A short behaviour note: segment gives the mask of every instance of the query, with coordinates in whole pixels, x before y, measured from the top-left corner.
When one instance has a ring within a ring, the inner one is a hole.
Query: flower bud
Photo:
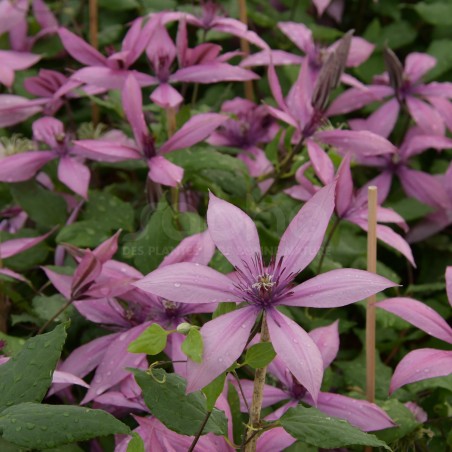
[[[186,322],[183,322],[177,326],[176,331],[182,334],[187,335],[189,332],[193,327],[192,325]]]

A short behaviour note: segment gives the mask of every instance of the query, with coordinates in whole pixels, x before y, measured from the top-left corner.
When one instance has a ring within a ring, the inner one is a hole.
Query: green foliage
[[[167,342],[167,337],[169,333],[162,328],[158,323],[154,323],[142,333],[134,341],[129,344],[128,351],[134,353],[145,353],[149,355],[157,355],[165,349]]]
[[[373,435],[365,433],[358,429],[350,425],[347,421],[327,415],[314,408],[306,408],[300,405],[295,408],[291,408],[281,417],[280,422],[284,429],[295,438],[312,445],[323,448],[335,448],[354,445],[363,445],[377,447],[383,447],[388,450],[390,450],[386,443],[380,440]]]
[[[203,341],[202,336],[198,329],[194,328],[191,328],[188,333],[187,336],[183,342],[181,348],[184,354],[190,359],[198,363],[202,362],[203,346]]]
[[[39,448],[50,448],[78,441],[83,441],[110,434],[128,434],[130,430],[127,426],[105,411],[88,409],[83,407],[60,405],[49,405],[33,403],[21,403],[6,409],[0,413],[0,428],[3,438],[22,447]]]
[[[136,380],[143,392],[144,401],[153,415],[169,428],[178,433],[189,436],[196,435],[208,412],[206,398],[200,391],[186,394],[186,384],[185,380],[175,374],[167,374],[163,369],[153,369],[152,376],[142,371],[134,370]],[[203,430],[203,434],[212,432],[218,435],[223,435],[227,434],[227,419],[223,412],[214,408]]]
[[[266,366],[275,358],[276,354],[272,345],[270,342],[261,343],[256,344],[252,346],[246,351],[244,363],[254,368],[262,368]]]

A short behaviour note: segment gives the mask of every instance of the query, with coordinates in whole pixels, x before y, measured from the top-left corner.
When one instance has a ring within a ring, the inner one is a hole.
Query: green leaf
[[[219,304],[215,311],[213,312],[212,319],[216,319],[215,318],[233,311],[237,309],[237,304],[232,302],[221,302],[223,303],[219,303]]]
[[[35,312],[39,318],[46,321],[52,318],[56,313],[60,309],[67,303],[66,299],[60,294],[55,294],[49,297],[45,296],[37,296],[33,298],[32,303]],[[55,318],[56,323],[57,322],[65,321],[69,320],[69,314],[71,311],[71,305],[66,310],[62,312],[59,316]]]
[[[23,347],[26,342],[25,338],[10,336],[0,331],[0,340],[4,342],[4,345],[2,350],[5,354],[9,356],[17,354]]]
[[[99,7],[114,11],[124,11],[136,9],[139,7],[139,3],[135,0],[99,0]]]
[[[226,375],[226,373],[223,373],[219,376],[208,385],[201,390],[205,395],[207,399],[207,410],[212,411],[218,398],[223,391]]]
[[[415,430],[419,425],[412,412],[399,401],[395,399],[385,400],[382,407],[388,414],[395,423],[396,427],[375,432],[376,436],[380,439],[388,443],[392,443],[402,438]]]
[[[61,229],[56,238],[56,243],[68,243],[83,248],[87,247],[94,248],[109,237],[109,231],[95,221],[81,221],[65,226]]]
[[[145,452],[145,448],[144,443],[141,437],[138,433],[134,432],[133,431],[131,440],[128,444],[127,448],[127,452]]]
[[[19,353],[11,358],[8,362],[0,366],[0,413],[6,408],[19,403],[28,402],[41,402],[50,386],[53,372],[60,357],[61,353],[66,337],[65,325],[61,324],[56,327],[52,332],[44,334],[28,339]]]
[[[129,344],[128,351],[134,353],[145,353],[149,355],[157,355],[165,349],[167,342],[167,337],[169,333],[162,328],[158,323],[154,323],[132,342]]]
[[[107,192],[90,191],[89,197],[89,201],[83,216],[84,220],[88,220],[96,223],[106,231],[115,231],[118,229],[123,229],[127,231],[132,231],[134,226],[134,210],[131,204],[123,201],[119,198]]]
[[[149,220],[142,230],[135,236],[126,237],[126,242],[122,248],[123,255],[127,258],[133,258],[134,264],[142,273],[146,274],[153,270],[160,264],[164,257],[170,253],[180,242],[185,236],[200,232],[205,228],[203,219],[199,215],[189,212],[180,214],[177,219],[173,211],[166,201],[163,200],[158,203],[157,209],[151,216]]]
[[[245,363],[250,366],[254,368],[262,368],[266,366],[275,358],[276,354],[272,345],[270,342],[261,342],[250,347],[247,351],[245,357]]]
[[[198,329],[194,328],[191,328],[188,334],[183,342],[181,346],[182,352],[195,362],[200,363],[202,362],[203,346],[203,341],[202,336]]]
[[[431,42],[426,52],[436,58],[436,63],[435,67],[431,70],[426,75],[425,79],[429,81],[435,80],[447,72],[452,69],[452,40],[448,39],[443,39],[439,40],[435,40]],[[409,201],[413,198],[409,198],[404,201]]]
[[[430,3],[420,2],[415,5],[411,7],[428,23],[434,25],[452,25],[452,3],[448,2],[440,2]]]
[[[291,435],[297,439],[317,447],[324,448],[336,448],[354,445],[364,445],[376,447],[384,447],[385,449],[390,450],[386,443],[380,440],[373,435],[365,433],[349,424],[347,421],[326,415],[315,408],[306,408],[300,405],[295,408],[291,408],[281,417],[280,422],[284,429]]]
[[[20,446],[36,449],[51,448],[74,442],[89,440],[101,436],[113,434],[128,434],[130,431],[128,427],[108,413],[100,410],[94,410],[76,406],[62,405],[51,405],[32,403],[22,403],[7,409],[0,414],[0,427],[4,439]]]
[[[152,377],[143,371],[135,370],[134,372],[136,380],[143,392],[144,401],[151,411],[153,415],[159,419],[168,428],[180,434],[191,436],[196,434],[206,417],[208,410],[205,396],[199,391],[188,394],[186,394],[186,380],[175,374],[168,374],[162,369],[154,369]],[[212,432],[218,435],[223,435],[227,434],[227,418],[223,412],[214,408],[203,430],[203,435]]]
[[[34,181],[27,181],[27,182],[11,184],[10,189],[15,200],[30,217],[34,221],[38,224],[43,226],[52,227],[56,225],[63,225],[66,220],[66,203],[62,197],[44,188]]]

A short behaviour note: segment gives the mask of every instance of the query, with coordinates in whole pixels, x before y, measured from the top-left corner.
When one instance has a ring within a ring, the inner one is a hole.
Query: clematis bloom
[[[321,354],[313,340],[298,324],[278,311],[279,306],[339,307],[352,303],[394,285],[390,280],[361,270],[341,269],[320,275],[294,287],[294,279],[314,258],[319,250],[334,207],[335,183],[320,190],[297,214],[282,237],[276,257],[268,266],[264,264],[257,230],[253,222],[243,211],[211,194],[207,216],[209,232],[216,246],[237,270],[233,280],[209,267],[188,263],[180,263],[157,269],[142,280],[134,283],[137,287],[170,300],[185,303],[215,303],[221,301],[240,303],[239,309],[218,317],[204,325],[200,330],[204,341],[204,350],[202,364],[189,360],[187,366],[187,391],[191,392],[202,388],[227,369],[239,358],[246,345],[255,322],[261,314],[265,315],[272,344],[278,355],[297,380],[307,388],[315,403],[319,393],[323,372],[323,364]]]

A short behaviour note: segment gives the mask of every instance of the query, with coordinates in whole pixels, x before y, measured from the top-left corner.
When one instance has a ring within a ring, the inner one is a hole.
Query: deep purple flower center
[[[235,286],[237,295],[243,299],[243,301],[258,307],[263,310],[265,310],[279,303],[286,298],[291,295],[292,282],[296,275],[293,273],[288,273],[286,267],[283,266],[283,258],[281,257],[277,263],[273,259],[268,266],[265,266],[261,257],[256,255],[253,259],[251,265],[244,261],[241,269],[237,267],[236,269],[238,277],[238,281]]]

